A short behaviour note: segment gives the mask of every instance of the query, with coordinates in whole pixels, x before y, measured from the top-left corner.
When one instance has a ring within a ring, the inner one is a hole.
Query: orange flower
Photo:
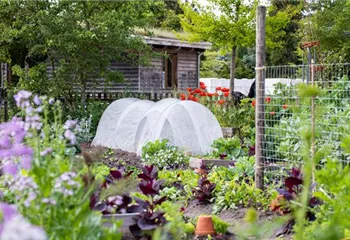
[[[198,95],[202,96],[206,96],[206,93],[204,92],[202,92]]]
[[[229,92],[224,92],[224,96],[227,97],[229,96]]]
[[[221,89],[221,87],[216,87],[216,91],[220,91]]]
[[[193,98],[193,101],[198,102],[199,102],[199,99],[197,98]]]
[[[271,116],[275,115],[275,112],[271,111],[273,112],[270,112],[270,115],[273,115]]]
[[[206,89],[206,86],[205,85],[201,85],[200,88],[202,89]]]
[[[253,102],[251,104],[254,108],[256,105],[256,100],[255,99],[251,101]]]
[[[271,101],[271,96],[270,98],[269,96],[265,98],[265,102],[268,103],[272,102]]]
[[[186,100],[186,97],[182,96],[179,98],[182,100]]]
[[[289,107],[287,106],[289,105],[286,104],[282,105],[282,107],[283,109],[287,109]]]
[[[222,105],[226,102],[222,99],[218,101],[219,106],[220,105]]]
[[[214,96],[218,96],[218,93],[216,92],[212,95]]]
[[[187,91],[190,92],[192,91],[192,88],[187,88]]]
[[[183,93],[181,93],[179,94],[180,98],[185,98],[187,96]]]

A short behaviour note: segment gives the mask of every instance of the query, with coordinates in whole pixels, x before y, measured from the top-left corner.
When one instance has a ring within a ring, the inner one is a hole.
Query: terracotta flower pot
[[[195,232],[196,235],[200,235],[204,236],[209,235],[214,235],[216,234],[213,223],[212,218],[211,216],[199,216]]]

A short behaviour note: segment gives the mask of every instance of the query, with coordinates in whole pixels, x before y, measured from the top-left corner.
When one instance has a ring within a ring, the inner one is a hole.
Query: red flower
[[[183,93],[181,93],[179,94],[180,98],[185,98],[187,96]]]
[[[272,102],[271,101],[271,96],[270,98],[269,96],[265,98],[265,102],[268,103]]]
[[[287,106],[289,105],[286,104],[282,105],[282,107],[283,109],[287,109],[289,107]]]
[[[193,98],[193,101],[198,102],[199,102],[199,99],[197,98]]]
[[[214,96],[218,96],[218,93],[216,92],[212,95]]]
[[[204,92],[202,92],[198,95],[202,96],[206,96],[206,93]]]
[[[221,91],[224,92],[229,92],[231,90],[228,88],[222,88]]]
[[[203,86],[201,85],[205,85],[205,83],[200,81],[200,85]]]
[[[256,105],[256,100],[255,99],[251,101],[253,102],[251,104],[254,108]]]
[[[206,86],[205,85],[201,85],[200,88],[202,89],[206,89]]]
[[[186,100],[186,97],[182,96],[179,98],[182,100]]]
[[[229,96],[229,92],[224,92],[224,96],[227,97]]]
[[[190,92],[192,91],[192,88],[187,88],[187,91]]]
[[[271,112],[270,113],[271,116],[275,115],[275,112],[273,111]]]
[[[216,87],[216,91],[220,91],[221,89],[221,87]]]
[[[209,97],[211,97],[215,94],[211,93],[207,93],[208,98]]]
[[[193,100],[194,96],[193,98],[193,95],[189,95],[188,100]]]
[[[197,88],[196,90],[195,88],[195,93],[201,93],[201,89]]]
[[[222,105],[226,102],[222,99],[218,101],[219,106],[220,105]]]

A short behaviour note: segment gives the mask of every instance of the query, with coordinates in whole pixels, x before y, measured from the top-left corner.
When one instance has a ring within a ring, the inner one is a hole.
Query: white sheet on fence
[[[272,95],[275,89],[274,84],[279,83],[283,83],[289,85],[294,85],[302,82],[302,79],[298,79],[278,78],[267,78],[265,81],[265,94],[268,95]],[[215,92],[216,87],[222,87],[229,88],[229,79],[211,78],[200,78],[200,81],[204,82],[206,84],[208,92],[213,93]],[[250,90],[251,85],[254,81],[254,79],[235,79],[235,83],[234,90],[238,92],[240,92],[247,96]]]
[[[125,98],[112,102],[107,108],[104,112],[99,122],[96,134],[93,140],[92,145],[99,146],[99,145],[112,148],[115,147],[115,141],[116,129],[120,116],[125,109],[134,102],[139,101],[139,99],[133,98]]]
[[[155,103],[144,100],[136,101],[117,112],[123,111],[118,121],[112,122],[115,126],[114,142],[107,139],[105,141],[112,142],[113,147],[109,145],[106,147],[119,148],[127,151],[141,153],[142,148],[148,141],[152,141],[164,139],[168,139],[171,145],[177,146],[186,151],[196,154],[205,154],[211,152],[211,145],[214,140],[222,137],[221,127],[213,114],[204,106],[198,103],[191,101],[180,101],[177,99],[165,99]],[[99,134],[99,130],[104,129],[101,125],[104,121],[100,121],[97,134],[100,138],[103,134]],[[104,142],[94,140],[93,145],[99,145],[106,146]],[[111,135],[106,134],[109,138]],[[118,100],[114,102],[117,102],[122,100]],[[100,144],[95,144],[97,142]]]

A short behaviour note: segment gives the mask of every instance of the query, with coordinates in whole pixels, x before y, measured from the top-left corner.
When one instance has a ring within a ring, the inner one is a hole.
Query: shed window
[[[177,79],[177,54],[168,54],[168,56],[163,58],[163,88],[170,89],[177,89],[178,84]]]

